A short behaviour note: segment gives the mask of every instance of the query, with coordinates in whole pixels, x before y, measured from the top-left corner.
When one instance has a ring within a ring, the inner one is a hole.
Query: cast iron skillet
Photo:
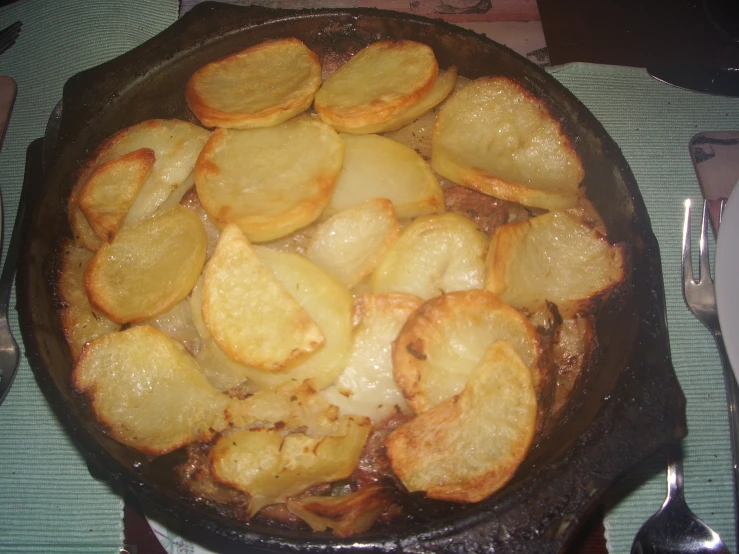
[[[484,37],[450,24],[395,12],[365,9],[286,11],[203,3],[161,34],[123,56],[71,78],[64,89],[62,118],[54,161],[42,182],[40,196],[27,219],[17,289],[22,332],[27,354],[39,385],[95,473],[126,494],[133,494],[161,518],[189,536],[194,534],[212,541],[273,550],[326,552],[351,549],[381,551],[548,553],[562,551],[609,486],[653,452],[686,434],[683,396],[670,361],[659,251],[638,186],[618,147],[591,113],[570,93],[544,71],[508,49]],[[547,104],[566,130],[584,161],[586,193],[604,217],[611,241],[626,243],[633,270],[621,292],[609,301],[598,323],[600,361],[585,374],[566,411],[563,421],[534,448],[513,481],[489,500],[473,505],[452,505],[415,498],[408,500],[413,519],[344,540],[325,534],[281,528],[254,521],[248,525],[195,502],[178,487],[171,466],[183,459],[181,451],[153,460],[104,436],[76,399],[70,385],[72,362],[58,319],[55,293],[56,265],[60,240],[71,235],[64,207],[78,166],[99,142],[117,130],[149,118],[193,118],[184,101],[185,83],[194,70],[209,61],[273,37],[298,36],[324,59],[358,50],[361,46],[382,38],[407,38],[432,45],[442,68],[455,63],[465,77],[501,74],[516,79]],[[30,164],[29,179],[38,174],[39,162]]]

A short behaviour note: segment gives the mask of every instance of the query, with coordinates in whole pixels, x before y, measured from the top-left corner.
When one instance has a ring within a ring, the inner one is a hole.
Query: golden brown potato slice
[[[188,81],[185,93],[186,101],[193,112],[205,126],[243,129],[270,126],[280,123],[306,110],[311,105],[315,94],[321,84],[321,67],[317,56],[297,38],[285,38],[266,41],[207,64],[196,71]]]
[[[278,429],[266,428],[252,428],[228,434],[219,439],[211,450],[210,457],[213,475],[219,481],[243,492],[249,496],[248,516],[253,516],[264,506],[280,502],[316,484],[330,482],[349,477],[357,466],[362,449],[371,428],[371,423],[365,418],[346,416],[338,422],[336,431],[330,435],[315,437],[302,433],[291,433],[286,435]]]
[[[253,247],[236,225],[229,225],[223,230],[214,254],[203,271],[202,306],[202,316],[208,331],[218,345],[231,359],[267,372],[282,371],[317,349],[324,341],[324,336],[314,320],[273,275],[272,271],[260,261]]]
[[[436,172],[456,183],[502,199],[534,207],[550,209],[570,207],[576,203],[579,185],[585,173],[578,155],[563,132],[558,122],[541,102],[519,84],[505,77],[484,77],[473,81],[450,97],[439,112],[433,133],[432,166]]]
[[[487,250],[488,240],[472,221],[458,213],[448,212],[442,214],[420,217],[407,226],[376,267],[371,279],[373,293],[403,292],[415,295],[424,299],[454,291],[484,288],[485,257]]]
[[[156,329],[142,325],[96,338],[85,346],[72,374],[72,379],[76,389],[87,396],[99,422],[112,437],[122,443],[150,455],[161,455],[198,440],[208,440],[232,424],[244,425],[252,421],[251,416],[246,416],[238,401],[216,391],[199,371],[196,363],[180,344]]]
[[[443,211],[444,207],[444,196],[440,185],[424,160],[410,147],[379,135],[341,135],[345,144],[344,163],[331,199],[323,216],[329,216],[339,211],[360,205],[372,198],[388,198],[393,204],[397,217],[403,219]]]
[[[486,288],[499,295],[505,301],[518,308],[534,312],[546,305],[547,300],[555,304],[564,319],[590,310],[624,278],[624,253],[620,246],[610,244],[604,236],[566,211],[558,210],[520,222],[508,224],[499,228],[491,241],[487,263]]]
[[[187,296],[196,282],[205,261],[207,237],[199,218],[183,206],[174,206],[137,224],[121,229],[114,240],[101,246],[90,262],[85,274],[85,286],[92,305],[104,313],[112,320],[121,323],[141,321],[165,312]]]
[[[373,43],[364,48],[331,75],[316,93],[314,107],[320,118],[338,130],[349,132],[385,122],[417,103],[432,89],[438,74],[438,64],[432,49],[428,45],[406,40],[386,40]]]
[[[195,169],[196,188],[203,207],[216,224],[223,227],[229,223],[236,223],[252,242],[264,242],[284,236],[314,221],[330,201],[343,162],[344,142],[331,127],[313,118],[301,117],[267,128],[244,130],[217,129],[204,148]]]
[[[525,457],[534,438],[537,408],[536,397],[530,371],[509,343],[501,340],[493,344],[486,351],[479,364],[472,372],[462,392],[456,396],[449,398],[390,433],[386,440],[387,451],[393,470],[409,491],[424,491],[428,497],[459,502],[476,502],[482,500],[501,488],[510,480]]]
[[[149,148],[142,148],[106,162],[97,167],[80,191],[78,202],[93,231],[101,240],[109,241],[114,238],[137,195],[152,171],[155,161],[155,152]]]
[[[375,198],[357,206],[338,212],[317,226],[306,249],[306,256],[338,279],[350,289],[374,270],[377,264],[389,247],[400,235],[400,227],[391,201],[384,198]]]
[[[445,71],[439,71],[438,76],[432,88],[418,103],[411,105],[398,113],[390,119],[377,124],[373,124],[360,128],[354,128],[346,131],[357,134],[374,133],[381,133],[395,131],[407,125],[421,117],[443,101],[453,90],[457,81],[457,70],[456,66],[452,66]]]
[[[325,390],[322,394],[333,404],[341,408],[344,413],[358,414],[370,417],[375,423],[394,413],[410,411],[399,387],[393,378],[392,344],[408,318],[422,303],[421,298],[401,293],[391,293],[378,295],[361,295],[355,299],[355,311],[358,322],[354,331],[351,348],[346,365],[335,384]]]
[[[65,241],[63,247],[58,286],[59,298],[61,305],[60,315],[65,336],[69,345],[73,359],[77,359],[84,345],[91,340],[99,336],[118,330],[120,326],[92,307],[89,301],[83,282],[84,273],[93,254],[85,248],[77,246],[71,241]]]
[[[420,413],[461,392],[484,353],[494,341],[507,341],[512,345],[530,370],[534,384],[538,387],[543,375],[541,347],[536,331],[524,316],[491,293],[484,290],[472,290],[446,294],[427,301],[411,315],[399,334],[393,346],[394,378],[416,413]]]
[[[324,531],[329,528],[338,536],[343,537],[350,536],[369,530],[379,516],[393,505],[393,498],[383,486],[369,486],[358,491],[339,496],[314,496],[304,497],[297,500],[288,500],[286,504],[289,511],[307,522],[314,531]]]

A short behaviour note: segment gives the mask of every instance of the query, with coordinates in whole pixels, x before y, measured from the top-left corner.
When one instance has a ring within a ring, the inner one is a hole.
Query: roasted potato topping
[[[387,450],[393,470],[409,491],[423,491],[431,498],[462,502],[476,502],[484,499],[505,485],[512,477],[527,453],[534,438],[537,409],[536,395],[530,370],[508,341],[499,341],[489,347],[471,373],[463,389],[458,395],[448,398],[391,432],[386,439]]]
[[[127,323],[145,320],[166,311],[188,295],[196,282],[205,262],[207,239],[205,231],[199,218],[183,206],[175,206],[136,224],[122,229],[113,241],[102,245],[90,261],[84,276],[85,286],[91,304],[116,323]]]
[[[373,293],[404,292],[426,299],[453,291],[483,288],[485,276],[485,260],[488,244],[488,240],[472,221],[458,213],[449,212],[417,218],[404,229],[399,238],[389,249],[378,265],[370,280]]]
[[[103,241],[109,241],[114,238],[136,197],[152,171],[155,161],[154,151],[149,148],[142,148],[106,162],[96,168],[80,190],[78,201],[81,209],[95,234]]]
[[[508,224],[499,228],[492,240],[488,254],[485,287],[515,307],[532,313],[545,306],[548,301],[555,304],[564,319],[588,312],[624,278],[624,259],[622,247],[611,245],[605,237],[569,212],[560,209],[524,221]]]
[[[314,531],[324,531],[329,528],[338,536],[344,537],[363,532],[371,528],[378,516],[387,510],[393,503],[392,497],[384,487],[378,486],[372,486],[345,495],[337,496],[314,496],[304,497],[297,500],[288,500],[286,504],[289,511],[308,523]]]
[[[369,419],[352,416],[346,416],[338,421],[335,433],[314,438],[304,433],[285,433],[273,428],[252,428],[230,433],[218,439],[210,454],[212,472],[216,479],[247,494],[249,498],[248,516],[252,516],[264,506],[284,501],[291,496],[303,491],[316,484],[334,481],[349,477],[356,467],[364,444],[371,428]]]
[[[195,441],[209,440],[219,431],[227,428],[233,423],[247,424],[252,420],[251,415],[244,419],[245,409],[240,407],[239,402],[215,390],[200,372],[195,361],[181,345],[162,332],[151,327],[142,325],[96,338],[85,346],[73,371],[72,380],[76,389],[87,396],[98,420],[112,437],[124,444],[151,455],[161,455]]]
[[[400,227],[391,201],[384,198],[375,198],[357,206],[338,212],[317,226],[306,249],[306,256],[337,278],[350,289],[372,272],[391,244],[396,241],[400,233]]]
[[[353,136],[345,134],[341,136],[346,146],[344,154],[344,163],[333,194],[324,216],[359,205],[372,198],[387,198],[392,202],[398,219],[404,219],[442,211],[444,207],[443,191],[438,181],[424,160],[410,147],[388,138],[375,134]]]
[[[434,128],[431,165],[436,172],[456,183],[502,199],[533,207],[549,209],[570,207],[576,204],[579,186],[584,174],[580,159],[560,127],[542,102],[517,83],[505,77],[483,77],[473,81],[450,97],[439,112]]]
[[[229,225],[223,230],[214,254],[205,268],[202,292],[202,316],[206,327],[215,341],[231,359],[262,371],[283,371],[322,345],[324,337],[319,327],[309,314],[277,280],[270,269],[261,262],[253,247],[236,225]]]
[[[422,303],[421,299],[412,295],[401,293],[359,295],[355,300],[355,311],[357,322],[353,335],[351,348],[345,366],[333,385],[324,391],[325,397],[333,404],[340,407],[343,412],[367,416],[377,422],[397,412],[408,412],[409,408],[393,376],[392,344],[407,319]]]
[[[433,87],[438,75],[438,64],[432,49],[424,44],[406,40],[386,40],[372,43],[360,51],[331,75],[316,93],[314,107],[320,118],[342,132],[361,132],[364,127],[383,124],[422,100]]]
[[[285,121],[309,108],[321,83],[321,67],[317,56],[297,38],[286,38],[264,42],[209,63],[197,70],[188,81],[185,94],[188,105],[205,127],[217,127],[242,129],[271,126]]]
[[[73,359],[78,359],[84,345],[91,340],[97,337],[120,329],[120,325],[106,317],[91,305],[84,285],[83,278],[88,264],[94,253],[80,246],[76,246],[73,241],[65,241],[63,249],[58,286],[59,299],[62,306],[60,314],[64,331]]]
[[[415,412],[420,413],[461,392],[485,352],[494,341],[507,341],[512,345],[532,374],[532,380],[536,388],[542,382],[544,370],[541,366],[541,346],[535,330],[524,316],[489,292],[481,289],[451,293],[435,297],[425,302],[408,318],[393,345],[393,359],[394,377]]]
[[[344,157],[344,142],[332,128],[314,118],[299,117],[271,127],[245,130],[218,129],[214,132],[203,149],[195,168],[196,189],[202,206],[217,225],[223,227],[230,223],[238,225],[251,242],[264,242],[284,236],[314,221],[328,204],[331,199]]]

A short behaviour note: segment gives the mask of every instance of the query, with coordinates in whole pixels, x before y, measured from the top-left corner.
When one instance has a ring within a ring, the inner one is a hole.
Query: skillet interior
[[[73,77],[65,86],[57,153],[26,223],[17,292],[25,349],[39,384],[95,473],[127,493],[132,493],[171,524],[219,540],[283,550],[363,548],[383,550],[553,552],[561,551],[604,492],[615,480],[666,443],[685,435],[684,399],[670,362],[659,251],[638,187],[620,151],[591,113],[569,92],[538,67],[503,46],[459,27],[405,14],[367,9],[302,11],[298,12],[205,3],[150,41],[119,58]],[[270,527],[256,522],[246,526],[195,503],[178,488],[171,468],[180,452],[152,460],[107,438],[80,405],[70,386],[72,362],[58,319],[54,288],[56,255],[61,238],[70,236],[65,206],[77,167],[100,141],[119,129],[150,118],[176,117],[194,120],[184,101],[184,86],[191,73],[208,61],[267,39],[288,36],[299,37],[320,56],[358,50],[362,45],[384,38],[407,38],[432,45],[442,68],[455,63],[463,77],[502,74],[517,80],[547,104],[572,139],[582,158],[588,195],[604,218],[612,241],[626,243],[633,271],[626,286],[608,303],[597,327],[602,356],[576,390],[561,424],[532,451],[515,479],[494,497],[476,505],[458,506],[413,500],[416,519],[404,527],[379,528],[351,539]]]

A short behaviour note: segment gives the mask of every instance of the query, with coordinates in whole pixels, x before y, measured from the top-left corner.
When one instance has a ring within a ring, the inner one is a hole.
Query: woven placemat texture
[[[36,552],[41,553],[60,552],[102,554],[117,553],[122,545],[122,500],[104,485],[91,477],[81,456],[59,424],[36,384],[27,362],[23,359],[13,386],[0,409],[0,551],[16,553]],[[0,10],[0,29],[20,19],[24,24],[16,45],[0,56],[0,73],[14,78],[18,86],[18,94],[0,160],[0,184],[4,205],[5,251],[12,228],[22,182],[26,149],[31,141],[42,136],[50,113],[61,97],[64,82],[75,73],[113,58],[149,39],[177,19],[178,0],[126,0],[96,0],[92,2],[73,0],[21,0]],[[17,316],[13,309],[10,323],[16,337],[20,337]],[[10,306],[15,306],[14,292]]]
[[[720,362],[713,338],[688,310],[682,296],[680,270],[683,205],[684,198],[692,198],[697,210],[693,217],[695,234],[693,244],[697,244],[701,195],[688,150],[689,140],[699,131],[739,129],[739,99],[705,95],[678,89],[652,79],[644,69],[586,64],[571,64],[551,69],[552,75],[572,91],[595,115],[621,148],[639,184],[660,248],[666,293],[668,327],[673,363],[687,400],[688,437],[683,441],[686,499],[694,512],[718,532],[732,551],[736,551],[728,414]],[[617,486],[608,500],[609,508],[605,520],[608,549],[612,554],[628,554],[635,534],[643,522],[660,508],[666,493],[664,458],[658,455]],[[711,256],[714,252],[714,243],[711,239]]]

